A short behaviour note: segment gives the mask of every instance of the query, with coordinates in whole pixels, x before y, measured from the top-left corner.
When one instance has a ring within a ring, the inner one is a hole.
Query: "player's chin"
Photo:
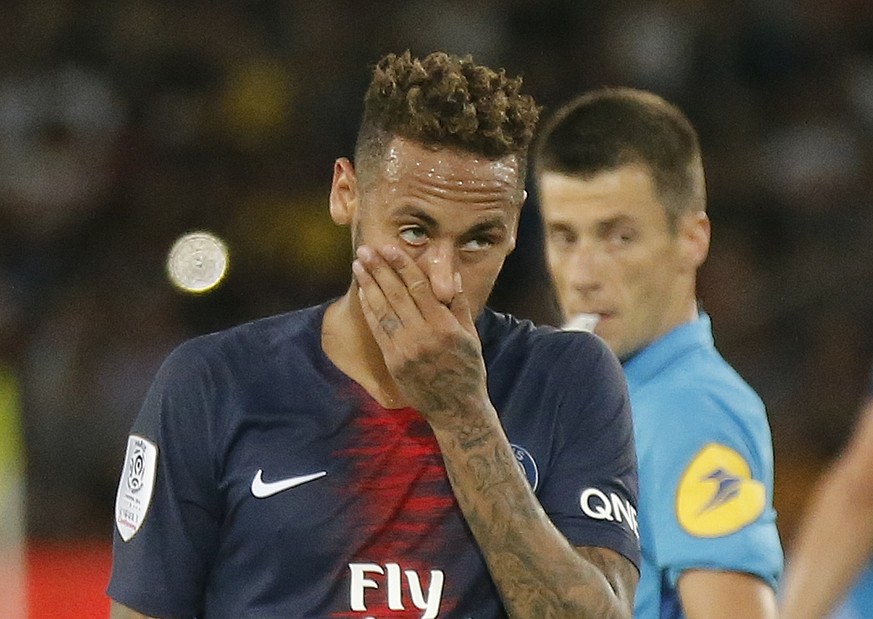
[[[472,319],[475,320],[480,316],[486,307],[486,303],[482,302],[478,302],[476,303],[470,303],[469,308],[470,306],[470,314]]]

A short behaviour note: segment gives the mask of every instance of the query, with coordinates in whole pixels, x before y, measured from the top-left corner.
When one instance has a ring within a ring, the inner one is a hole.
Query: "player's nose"
[[[433,292],[439,301],[447,305],[451,302],[455,294],[455,288],[456,258],[454,248],[448,243],[433,243],[424,254],[422,268],[428,276]]]

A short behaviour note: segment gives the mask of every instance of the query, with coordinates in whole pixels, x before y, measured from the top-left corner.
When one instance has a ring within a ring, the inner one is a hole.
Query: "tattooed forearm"
[[[478,454],[474,455],[469,458],[469,465],[474,480],[476,484],[476,490],[490,492],[495,491],[494,487],[509,482],[512,478],[512,471],[511,467],[507,466],[506,457],[501,450],[494,450],[498,453],[489,454]],[[498,488],[495,492],[501,492]],[[502,497],[494,497],[499,500]]]
[[[494,429],[492,425],[485,422],[475,416],[467,416],[455,413],[450,417],[452,430],[450,439],[454,447],[464,452],[470,453],[472,457],[476,457],[481,448],[491,444],[494,440]]]
[[[501,431],[495,429],[479,435],[476,441],[460,441],[455,435],[438,431],[449,479],[469,526],[484,554],[493,578],[499,589],[510,617],[539,618],[630,617],[637,576],[636,569],[627,559],[610,550],[592,549],[577,552],[549,520],[523,476]]]
[[[469,330],[438,330],[427,333],[427,338],[404,339],[397,336],[392,342],[391,354],[385,357],[388,370],[405,398],[428,421],[439,443],[451,484],[461,510],[483,554],[510,617],[527,619],[542,618],[630,618],[635,580],[616,584],[606,576],[601,565],[577,553],[544,512],[516,460],[488,395],[485,366],[479,342]],[[613,552],[613,560],[629,564],[626,559]]]
[[[400,366],[391,370],[400,387],[404,388],[417,409],[432,423],[443,424],[456,424],[464,411],[481,406],[488,398],[485,386],[485,370],[480,351],[475,342],[450,340],[441,346],[405,359]]]

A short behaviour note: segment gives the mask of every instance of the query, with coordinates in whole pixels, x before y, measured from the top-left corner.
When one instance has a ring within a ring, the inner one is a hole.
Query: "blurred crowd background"
[[[27,536],[33,540],[110,539],[115,491],[128,430],[161,359],[184,338],[341,295],[350,277],[348,231],[334,228],[326,209],[333,160],[351,153],[370,65],[388,51],[472,53],[476,60],[524,76],[527,91],[549,110],[582,90],[603,85],[628,85],[651,89],[683,107],[700,131],[707,173],[714,245],[700,279],[701,303],[713,318],[717,344],[768,404],[777,460],[776,500],[783,537],[789,540],[798,510],[823,463],[837,452],[851,427],[873,356],[873,3],[868,0],[666,0],[657,2],[594,0],[384,0],[375,4],[351,0],[4,0],[0,18],[0,376],[0,390],[17,403],[23,439]],[[542,261],[535,190],[524,211],[519,249],[511,257],[492,298],[492,307],[549,324],[558,320]],[[165,275],[165,257],[176,238],[190,230],[210,230],[225,240],[231,253],[228,277],[211,293],[192,295],[174,289]]]

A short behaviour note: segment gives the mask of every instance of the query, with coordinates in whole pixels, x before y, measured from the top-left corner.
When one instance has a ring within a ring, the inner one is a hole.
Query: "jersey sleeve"
[[[674,588],[683,571],[694,568],[743,572],[757,575],[774,587],[781,572],[782,555],[773,506],[773,475],[772,446],[763,406],[756,397],[740,389],[730,397],[716,396],[702,387],[685,385],[666,392],[641,393],[634,401],[638,440],[640,444],[641,524],[646,540],[653,544],[658,566]]]
[[[209,416],[216,391],[209,367],[190,341],[171,353],[160,369],[133,424],[117,493],[111,577],[107,592],[114,600],[144,614],[165,617],[194,617],[201,607],[204,584],[211,561],[214,556],[221,515],[210,444],[216,430]]]
[[[555,450],[538,497],[551,519],[573,545],[606,547],[617,551],[639,566],[640,558],[637,518],[638,480],[631,412],[625,379],[618,361],[599,338],[586,335],[579,345],[570,347],[555,361],[553,382],[546,387],[557,391],[558,397]]]

